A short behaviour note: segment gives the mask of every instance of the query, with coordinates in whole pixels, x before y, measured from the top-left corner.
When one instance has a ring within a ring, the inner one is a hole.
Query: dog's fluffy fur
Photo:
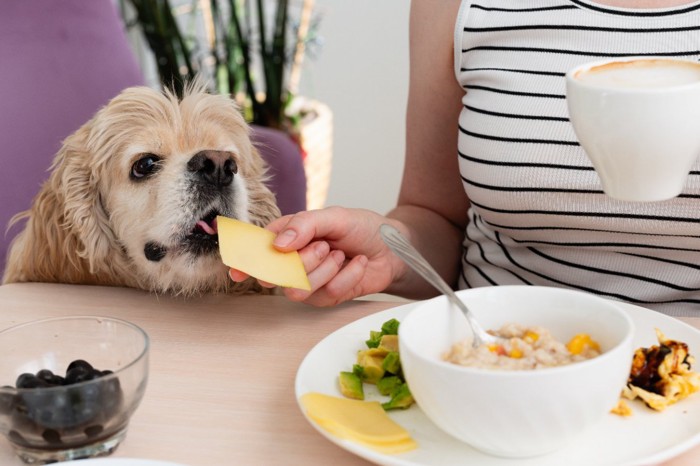
[[[235,292],[260,291],[252,279],[236,285],[227,276],[227,267],[222,265],[212,228],[212,218],[216,214],[237,218],[258,225],[264,225],[279,215],[274,196],[265,184],[267,166],[249,139],[249,128],[232,100],[225,96],[208,94],[200,81],[188,86],[182,99],[144,87],[128,88],[111,101],[88,122],[66,140],[53,162],[49,179],[44,183],[29,210],[15,216],[14,221],[26,219],[25,229],[13,240],[4,275],[4,283],[36,281],[135,287],[157,292],[189,295],[210,292]]]

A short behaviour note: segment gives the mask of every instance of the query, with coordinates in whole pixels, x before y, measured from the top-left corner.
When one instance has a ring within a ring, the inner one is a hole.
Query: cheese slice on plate
[[[280,252],[273,247],[274,233],[261,227],[223,216],[217,216],[217,223],[219,249],[223,263],[228,266],[244,272],[253,277],[279,286],[309,290],[311,287],[301,259],[297,251],[287,252]]]
[[[378,402],[372,402],[335,397],[319,393],[310,392],[305,394],[301,398],[301,403],[304,407],[308,416],[322,428],[335,436],[355,442],[379,452],[390,454],[402,453],[417,448],[417,444],[406,430],[390,418]]]

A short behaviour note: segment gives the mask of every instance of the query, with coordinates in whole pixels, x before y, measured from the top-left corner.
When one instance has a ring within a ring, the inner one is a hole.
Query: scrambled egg
[[[623,397],[632,400],[639,397],[648,407],[661,412],[667,407],[687,397],[700,389],[700,374],[691,370],[695,360],[693,356],[689,354],[687,344],[677,341],[667,339],[660,330],[656,329],[659,345],[637,349],[634,355],[631,370],[627,384],[622,393]],[[619,406],[613,412],[623,415],[630,415],[623,409],[619,410]]]
[[[625,400],[621,398],[618,400],[618,404],[611,410],[611,413],[625,417],[631,416],[634,413]]]

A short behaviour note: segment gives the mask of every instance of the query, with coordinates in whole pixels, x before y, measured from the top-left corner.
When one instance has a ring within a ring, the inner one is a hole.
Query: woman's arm
[[[463,92],[455,77],[453,44],[455,23],[460,0],[414,0],[411,5],[410,20],[410,80],[407,111],[406,140],[406,159],[398,206],[387,216],[401,221],[406,227],[411,241],[450,284],[456,285],[461,259],[461,245],[467,222],[468,200],[464,191],[459,173],[457,150],[458,120]],[[405,274],[392,284],[386,291],[410,297],[421,298],[436,293],[424,280],[412,274]]]

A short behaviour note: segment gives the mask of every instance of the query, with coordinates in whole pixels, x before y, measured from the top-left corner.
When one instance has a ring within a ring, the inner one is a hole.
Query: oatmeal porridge
[[[491,369],[514,370],[530,370],[564,365],[593,358],[601,354],[599,346],[588,334],[577,334],[566,344],[556,340],[545,328],[535,326],[527,327],[516,324],[506,324],[499,329],[491,333],[504,339],[503,344],[486,344],[473,349],[470,341],[466,341],[455,344],[446,354],[444,359],[455,364],[472,367]]]

